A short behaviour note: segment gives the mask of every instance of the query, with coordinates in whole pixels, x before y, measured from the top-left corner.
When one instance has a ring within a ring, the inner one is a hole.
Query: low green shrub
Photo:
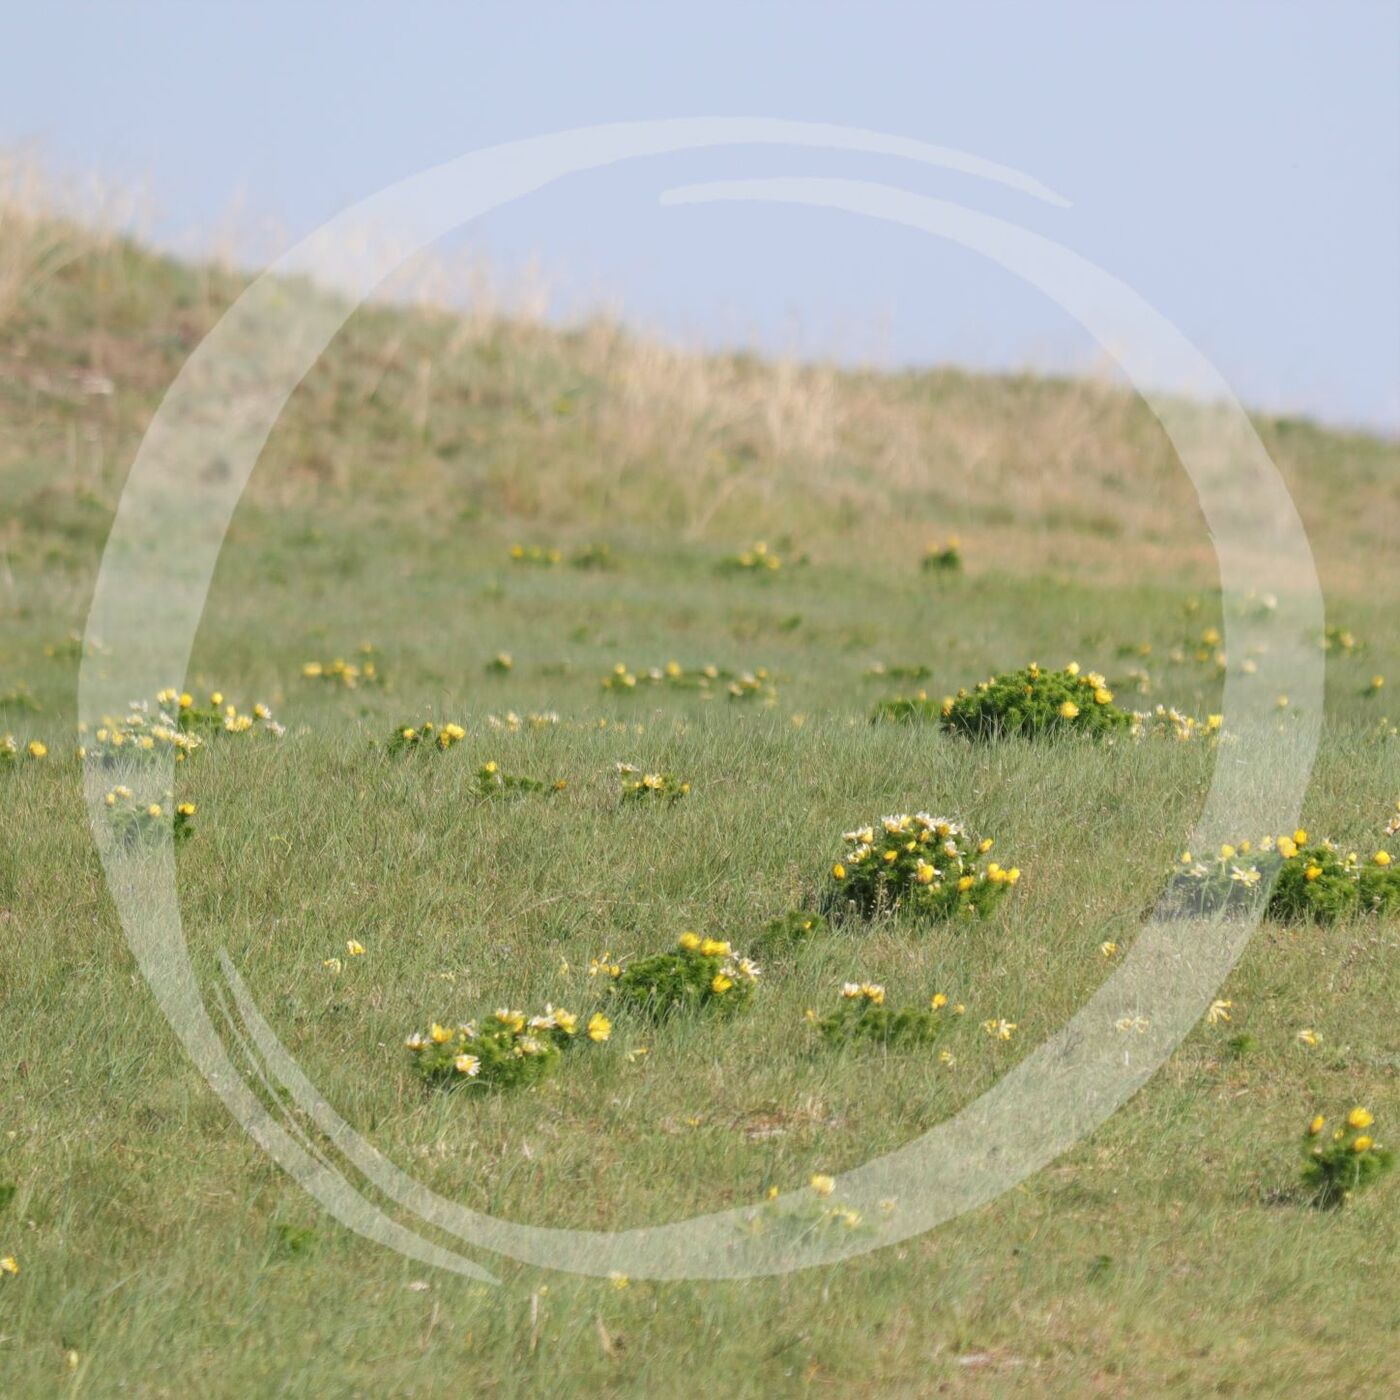
[[[1083,673],[1075,662],[1061,670],[1044,670],[1034,663],[1021,670],[993,676],[970,692],[964,689],[944,703],[941,720],[945,728],[977,740],[1019,735],[1034,738],[1071,733],[1102,735],[1128,730],[1133,723],[1133,715],[1117,706],[1103,676],[1093,672]]]
[[[1174,912],[1199,916],[1248,911],[1266,898],[1265,915],[1281,922],[1330,924],[1360,913],[1394,913],[1400,910],[1400,866],[1393,864],[1389,852],[1381,848],[1364,862],[1355,850],[1345,854],[1330,840],[1311,842],[1305,829],[1292,834],[1223,844],[1214,856],[1201,860],[1184,851],[1168,885],[1165,903]]]
[[[893,911],[942,920],[961,914],[987,915],[1020,877],[1020,868],[1005,869],[997,862],[986,859],[993,839],[972,837],[957,821],[923,813],[886,816],[878,823],[842,834],[847,849],[831,868],[823,909],[834,917],[849,912],[866,918]]]
[[[891,1008],[886,1003],[885,989],[878,984],[849,982],[842,987],[838,1008],[822,1018],[809,1011],[808,1018],[816,1027],[825,1043],[832,1045],[844,1045],[861,1042],[875,1043],[891,1048],[930,1044],[937,1040],[943,1029],[942,1006],[946,1004],[946,998],[934,998],[928,1008],[916,1007]]]
[[[761,971],[753,962],[736,954],[729,943],[688,932],[681,935],[675,951],[642,958],[612,973],[611,991],[616,1003],[660,1020],[683,1010],[699,1009],[732,1013],[745,1007],[751,999]]]
[[[489,1089],[508,1089],[533,1085],[553,1073],[564,1051],[574,1044],[605,1042],[611,1035],[611,1021],[597,1012],[582,1026],[578,1017],[562,1008],[547,1006],[544,1013],[531,1017],[512,1009],[500,1009],[481,1021],[450,1027],[434,1023],[426,1033],[413,1033],[406,1040],[414,1071],[428,1083],[443,1085],[469,1085]]]
[[[1338,1208],[1357,1192],[1371,1186],[1394,1166],[1394,1153],[1375,1143],[1371,1130],[1375,1119],[1369,1110],[1359,1106],[1352,1109],[1339,1127],[1326,1134],[1326,1118],[1320,1114],[1313,1118],[1304,1135],[1305,1161],[1302,1180],[1312,1193],[1313,1203],[1323,1208]]]

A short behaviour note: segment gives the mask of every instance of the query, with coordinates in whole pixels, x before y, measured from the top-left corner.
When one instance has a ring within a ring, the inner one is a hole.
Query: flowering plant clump
[[[654,955],[632,963],[612,974],[611,992],[617,1001],[659,1019],[692,1008],[732,1012],[748,1005],[761,972],[757,964],[736,954],[727,941],[703,937],[693,932],[682,933],[674,952]]]
[[[923,813],[886,816],[877,824],[843,833],[846,851],[832,867],[826,907],[835,914],[848,909],[866,918],[883,912],[905,912],[932,918],[949,918],[959,914],[988,914],[1020,877],[1019,867],[1006,868],[985,858],[993,845],[992,838],[973,838],[957,821]]]
[[[305,679],[318,680],[352,690],[365,686],[382,684],[382,677],[375,659],[376,650],[371,643],[363,643],[358,651],[359,661],[350,662],[338,657],[328,662],[310,661],[303,664],[302,675]]]
[[[0,767],[8,767],[15,764],[22,753],[32,759],[42,759],[47,757],[49,752],[47,745],[37,739],[31,739],[22,749],[11,733],[0,737]]]
[[[477,791],[483,797],[493,797],[550,791],[556,792],[565,790],[566,784],[563,779],[548,783],[528,777],[503,773],[494,759],[480,765],[477,775]]]
[[[197,734],[205,736],[248,733],[257,727],[280,738],[286,731],[273,717],[268,705],[257,702],[247,712],[240,712],[235,704],[227,701],[222,691],[211,691],[205,704],[201,704],[188,692],[178,692],[172,687],[157,693],[156,700],[161,709],[159,720],[166,725],[172,724],[185,735]],[[133,715],[138,712],[137,706],[132,706]]]
[[[618,567],[617,560],[608,543],[595,543],[575,552],[570,559],[571,566],[577,569],[588,571],[612,571]]]
[[[776,953],[800,944],[825,932],[828,926],[825,916],[819,912],[810,910],[791,910],[771,920],[757,936],[757,947],[765,953]]]
[[[766,574],[777,572],[782,566],[782,558],[770,549],[766,542],[758,541],[749,549],[723,559],[719,567],[724,572]]]
[[[425,751],[444,752],[467,737],[465,729],[456,723],[447,723],[440,726],[431,721],[426,721],[419,725],[397,727],[387,741],[387,751],[392,754]]]
[[[512,733],[519,733],[524,726],[534,730],[555,727],[560,723],[560,717],[557,712],[531,712],[523,718],[514,711],[508,711],[504,716],[488,715],[486,721],[490,729]]]
[[[930,700],[926,692],[920,691],[916,695],[887,697],[875,703],[870,716],[871,723],[893,723],[912,724],[941,722],[946,711],[944,704]]]
[[[960,547],[960,540],[955,536],[950,536],[943,545],[929,543],[921,563],[922,572],[956,572],[961,570],[963,562]]]
[[[560,564],[563,558],[562,552],[557,548],[534,545],[527,546],[517,543],[510,548],[509,556],[512,562],[519,565],[542,567],[554,567]]]
[[[227,702],[222,692],[213,691],[205,704],[197,701],[191,693],[168,688],[157,694],[154,711],[147,701],[133,701],[123,717],[106,716],[82,751],[82,756],[101,766],[171,751],[176,761],[182,761],[214,738],[262,733],[281,739],[286,730],[274,718],[268,706],[260,702],[241,712],[235,704]]]
[[[766,668],[761,667],[752,672],[745,672],[730,680],[727,686],[727,694],[731,700],[744,700],[761,699],[767,704],[775,704],[777,699],[777,691]]]
[[[637,802],[660,801],[673,802],[689,794],[691,785],[669,772],[644,772],[634,765],[619,762],[617,766],[620,782],[621,799],[625,802]]]
[[[848,982],[842,986],[838,1008],[823,1018],[809,1010],[806,1017],[817,1029],[826,1043],[836,1045],[867,1041],[891,1047],[934,1043],[943,1029],[943,1019],[939,1012],[948,1000],[944,997],[933,997],[928,1008],[911,1006],[895,1009],[887,1005],[884,987],[878,984]]]
[[[555,1070],[564,1049],[583,1040],[598,1044],[608,1039],[612,1027],[606,1018],[597,1013],[585,1023],[566,1009],[547,1006],[544,1013],[530,1018],[520,1011],[504,1008],[481,1020],[448,1027],[434,1022],[426,1033],[415,1032],[405,1040],[416,1072],[429,1083],[474,1085],[494,1089],[512,1088],[537,1083]]]
[[[131,849],[145,842],[160,840],[169,835],[176,845],[181,844],[193,834],[193,819],[197,811],[196,804],[188,802],[175,803],[168,794],[165,803],[139,801],[128,787],[119,785],[105,795],[104,802],[107,808],[111,828],[118,842]]]
[[[1257,843],[1247,840],[1222,844],[1214,855],[1203,859],[1184,851],[1165,893],[1169,906],[1182,913],[1203,916],[1252,908],[1267,889],[1266,915],[1279,921],[1331,923],[1360,912],[1389,912],[1400,910],[1400,869],[1383,848],[1364,861],[1355,850],[1344,854],[1330,840],[1312,841],[1301,827],[1291,835],[1263,836]]]
[[[1218,737],[1223,720],[1222,714],[1210,714],[1204,723],[1171,707],[1158,704],[1152,712],[1133,712],[1130,732],[1133,738],[1170,738],[1179,742],[1188,742],[1194,739]]]
[[[1327,1121],[1321,1113],[1313,1118],[1306,1129],[1303,1140],[1306,1157],[1303,1173],[1304,1183],[1312,1189],[1314,1204],[1326,1208],[1337,1208],[1356,1192],[1373,1184],[1394,1166],[1394,1152],[1375,1143],[1372,1131],[1375,1117],[1368,1109],[1360,1106],[1353,1108],[1339,1126],[1330,1133],[1326,1133]]]
[[[1083,671],[1073,662],[1061,670],[1044,670],[1034,663],[1021,670],[993,676],[970,692],[964,689],[944,702],[942,717],[944,728],[979,739],[1018,735],[1033,737],[1071,732],[1099,735],[1127,729],[1132,723],[1132,716],[1114,704],[1114,696],[1101,674]]]
[[[603,689],[617,693],[627,693],[650,687],[700,692],[702,699],[717,693],[725,686],[731,695],[735,695],[735,684],[739,686],[740,698],[745,691],[758,689],[770,679],[766,668],[758,668],[742,675],[708,664],[702,667],[687,669],[674,659],[662,665],[632,670],[623,662],[616,663],[610,673],[601,679]]]

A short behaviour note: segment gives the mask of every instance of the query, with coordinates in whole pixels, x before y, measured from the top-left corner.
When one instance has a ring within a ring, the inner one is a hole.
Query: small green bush
[[[622,802],[673,802],[689,794],[691,785],[669,772],[646,773],[636,766],[625,763],[617,763],[620,785],[620,794]]]
[[[820,912],[808,910],[792,910],[769,921],[757,936],[754,945],[759,952],[768,955],[779,954],[798,946],[827,931],[827,920]]]
[[[987,914],[1020,879],[1020,868],[1006,868],[986,858],[993,844],[992,838],[975,839],[953,820],[919,813],[883,817],[879,823],[842,834],[847,850],[832,867],[823,908],[833,916],[850,911],[865,918],[893,911],[944,919],[960,914]]]
[[[745,1007],[751,999],[761,970],[754,963],[734,953],[728,941],[705,938],[690,931],[681,935],[675,951],[646,957],[617,971],[610,986],[616,1003],[660,1020],[682,1010],[701,1009],[731,1013]]]
[[[450,1027],[434,1023],[426,1033],[415,1033],[406,1039],[414,1071],[429,1083],[441,1085],[467,1085],[487,1089],[509,1089],[536,1084],[554,1072],[565,1049],[576,1043],[607,1041],[612,1024],[598,1012],[582,1027],[577,1016],[561,1008],[546,1007],[545,1013],[529,1018],[522,1012],[502,1008],[483,1020]]]
[[[943,727],[979,740],[1018,735],[1033,738],[1069,733],[1104,735],[1128,730],[1133,725],[1133,715],[1114,704],[1113,695],[1102,676],[1094,672],[1082,673],[1075,662],[1063,669],[1046,671],[1033,663],[1022,670],[997,675],[978,685],[973,691],[962,690],[942,707]]]
[[[937,1040],[943,1029],[943,1020],[939,1008],[944,1002],[938,998],[926,1009],[918,1007],[891,1008],[885,1004],[885,989],[876,983],[846,983],[842,989],[838,1009],[820,1019],[811,1011],[808,1016],[828,1045],[845,1045],[860,1042],[876,1043],[890,1048],[930,1044]]]
[[[1372,1185],[1394,1166],[1394,1154],[1389,1150],[1376,1144],[1370,1130],[1375,1118],[1366,1108],[1354,1107],[1341,1125],[1326,1135],[1326,1119],[1320,1114],[1314,1117],[1304,1135],[1305,1163],[1303,1169],[1304,1184],[1311,1190],[1313,1203],[1322,1208],[1338,1208],[1355,1193]]]
[[[1202,916],[1251,910],[1268,890],[1265,915],[1281,922],[1331,924],[1362,912],[1393,913],[1400,909],[1400,871],[1385,849],[1377,850],[1364,864],[1356,851],[1343,855],[1331,840],[1312,842],[1302,828],[1291,835],[1265,836],[1256,843],[1246,840],[1222,845],[1213,857],[1201,861],[1184,852],[1165,893],[1168,906],[1180,913]]]

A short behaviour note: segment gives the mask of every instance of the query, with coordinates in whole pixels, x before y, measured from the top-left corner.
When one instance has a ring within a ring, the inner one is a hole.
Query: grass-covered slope
[[[228,537],[185,685],[201,707],[215,690],[246,714],[261,700],[287,729],[214,738],[182,766],[171,798],[197,807],[178,856],[184,924],[201,973],[226,949],[283,1041],[339,1112],[405,1170],[463,1205],[536,1224],[612,1230],[752,1204],[893,1150],[971,1102],[1073,1013],[1130,950],[1142,915],[1164,888],[1220,756],[1209,737],[968,741],[933,724],[870,724],[874,702],[897,693],[930,701],[1034,661],[1099,671],[1120,707],[1218,713],[1225,658],[1206,533],[1158,427],[1130,397],[1082,384],[936,373],[889,376],[664,353],[601,323],[574,331],[380,305],[359,312],[288,406]],[[1286,1394],[1324,1386],[1381,1395],[1394,1314],[1394,1180],[1334,1212],[1311,1208],[1300,1182],[1300,1137],[1310,1118],[1368,1104],[1379,1140],[1396,1140],[1397,926],[1372,915],[1321,927],[1264,923],[1204,1022],[1143,1091],[1089,1140],[1003,1198],[928,1235],[819,1272],[712,1285],[581,1279],[485,1258],[505,1281],[493,1290],[411,1263],[336,1226],[238,1130],[183,1054],[140,977],[105,891],[81,796],[73,692],[88,594],[126,468],[164,387],[240,286],[236,277],[39,219],[0,223],[0,726],[19,751],[0,774],[0,1258],[0,1389],[6,1393],[469,1394]],[[1383,677],[1400,675],[1391,588],[1400,458],[1394,445],[1294,422],[1260,421],[1312,534],[1329,603],[1328,722],[1303,821],[1370,856],[1400,798],[1400,754]],[[961,819],[1019,879],[984,919],[834,918],[830,928],[757,951],[770,920],[823,901],[855,831],[885,814],[924,810]],[[402,1041],[427,1025],[548,1004],[610,1015],[611,1032],[518,1093],[425,1087]],[[607,970],[671,948],[691,928],[758,957],[763,974],[740,1013],[649,1018],[609,1001]],[[804,1013],[831,1014],[848,980],[949,1018],[931,1045],[826,1044]],[[679,800],[622,800],[619,762],[690,785]],[[464,728],[461,742],[391,754],[391,736],[427,719]],[[921,571],[927,542],[960,536],[962,570]],[[486,763],[545,787],[509,794],[481,778]],[[763,539],[781,568],[725,567]]]

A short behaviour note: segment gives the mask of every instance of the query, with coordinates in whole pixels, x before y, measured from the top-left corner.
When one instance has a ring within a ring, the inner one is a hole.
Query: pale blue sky
[[[179,244],[226,231],[234,208],[244,228],[272,218],[292,238],[381,186],[479,146],[600,121],[707,115],[765,116],[847,124],[949,146],[1023,170],[1073,202],[1063,210],[971,177],[883,157],[770,149],[728,149],[646,160],[570,179],[485,220],[471,240],[510,270],[536,255],[566,308],[603,292],[632,319],[691,342],[756,344],[851,360],[1077,368],[1095,360],[1085,333],[1035,293],[967,252],[834,212],[757,205],[659,206],[659,190],[697,180],[821,173],[888,181],[1000,215],[1066,244],[1124,279],[1191,337],[1251,404],[1400,431],[1400,7],[1391,0],[1336,4],[778,4],[774,3],[526,4],[86,4],[5,0],[0,144],[34,143],[56,169],[149,186],[160,240]]]

